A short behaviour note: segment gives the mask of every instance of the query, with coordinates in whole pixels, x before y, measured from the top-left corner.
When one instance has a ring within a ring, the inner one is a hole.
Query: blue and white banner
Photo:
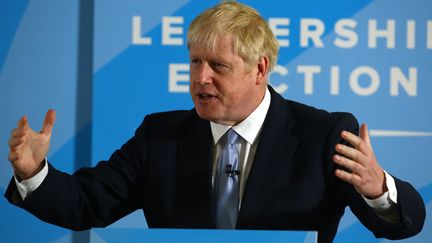
[[[88,104],[93,112],[88,118],[80,116],[84,91],[78,79],[80,62],[78,41],[80,37],[80,1],[20,0],[12,2],[0,1],[0,97],[3,117],[0,122],[1,141],[0,152],[4,161],[0,166],[0,191],[4,191],[13,173],[7,160],[7,142],[9,133],[21,115],[27,114],[34,129],[39,129],[47,108],[56,108],[58,116],[49,158],[55,166],[68,172],[74,171],[81,162],[76,162],[80,155],[76,152],[91,148],[91,165],[105,159],[131,136],[146,114],[153,112],[180,109],[189,109],[193,107],[188,91],[189,73],[186,39],[187,29],[194,17],[220,1],[178,0],[144,1],[132,0],[95,0],[94,5],[92,84],[87,86],[91,91]],[[432,32],[432,2],[427,0],[346,0],[264,1],[251,0],[243,2],[257,9],[269,23],[280,44],[280,54],[276,68],[270,76],[270,83],[284,97],[330,111],[345,111],[353,113],[360,121],[369,124],[373,146],[381,165],[390,173],[410,182],[418,189],[426,204],[428,213],[432,210],[432,171],[430,151],[432,147]],[[42,222],[1,200],[0,232],[6,241],[20,237],[45,242],[68,242],[73,238],[71,232]],[[376,240],[347,209],[341,222],[335,242],[387,242],[387,240]],[[105,230],[146,228],[142,212],[137,212],[105,229],[92,231],[92,242],[105,242]],[[419,235],[401,242],[432,242],[432,219],[428,214],[423,231]],[[81,138],[88,135],[93,140],[86,148],[79,149]],[[30,229],[29,236],[19,233],[23,228]]]

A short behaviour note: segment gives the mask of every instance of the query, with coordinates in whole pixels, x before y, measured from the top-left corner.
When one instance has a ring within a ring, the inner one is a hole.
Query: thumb
[[[368,128],[366,123],[363,123],[360,128],[360,133],[359,135],[361,139],[365,141],[369,148],[372,148],[370,139],[368,131]]]
[[[48,134],[50,135],[52,132],[53,127],[55,122],[56,116],[56,112],[52,109],[51,109],[47,111],[42,128],[41,133]]]

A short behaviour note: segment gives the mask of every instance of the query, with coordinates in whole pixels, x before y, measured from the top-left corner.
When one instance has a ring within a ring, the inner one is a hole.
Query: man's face
[[[245,119],[259,104],[263,98],[265,90],[265,86],[257,77],[258,69],[257,65],[253,65],[248,69],[244,60],[238,55],[233,52],[232,41],[230,37],[219,38],[213,51],[196,44],[191,44],[190,49],[190,91],[197,113],[201,118],[225,125],[234,125]]]

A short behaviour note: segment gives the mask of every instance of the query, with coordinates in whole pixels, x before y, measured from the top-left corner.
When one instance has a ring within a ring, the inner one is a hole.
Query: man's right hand
[[[8,158],[12,165],[14,170],[15,176],[17,176],[19,180],[25,180],[30,178],[37,174],[44,167],[44,159],[47,155],[50,143],[52,131],[55,121],[55,117],[56,115],[54,110],[49,110],[46,114],[42,128],[40,132],[37,132],[30,128],[27,117],[23,116],[18,122],[18,126],[12,130],[9,142],[10,151]]]

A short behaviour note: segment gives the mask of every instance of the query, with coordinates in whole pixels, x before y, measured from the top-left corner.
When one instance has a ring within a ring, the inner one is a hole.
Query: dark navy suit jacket
[[[50,165],[47,177],[38,189],[24,201],[16,200],[17,188],[12,180],[5,195],[11,202],[27,210],[46,222],[77,230],[106,226],[137,209],[143,209],[149,228],[214,228],[212,213],[212,137],[209,122],[198,117],[195,110],[159,113],[146,116],[134,136],[112,155],[108,161],[102,161],[94,168],[82,168],[72,176],[58,171]],[[319,242],[332,242],[341,217],[347,205],[363,224],[377,237],[396,239],[412,236],[421,230],[425,216],[424,204],[420,196],[410,184],[395,178],[398,194],[398,206],[402,221],[398,224],[392,224],[379,217],[365,202],[352,186],[334,176],[336,166],[332,159],[336,144],[341,142],[340,131],[347,130],[358,133],[358,123],[352,115],[347,113],[330,113],[284,99],[271,89],[271,104],[262,128],[256,153],[246,185],[237,224],[237,229],[310,230],[318,231]]]

